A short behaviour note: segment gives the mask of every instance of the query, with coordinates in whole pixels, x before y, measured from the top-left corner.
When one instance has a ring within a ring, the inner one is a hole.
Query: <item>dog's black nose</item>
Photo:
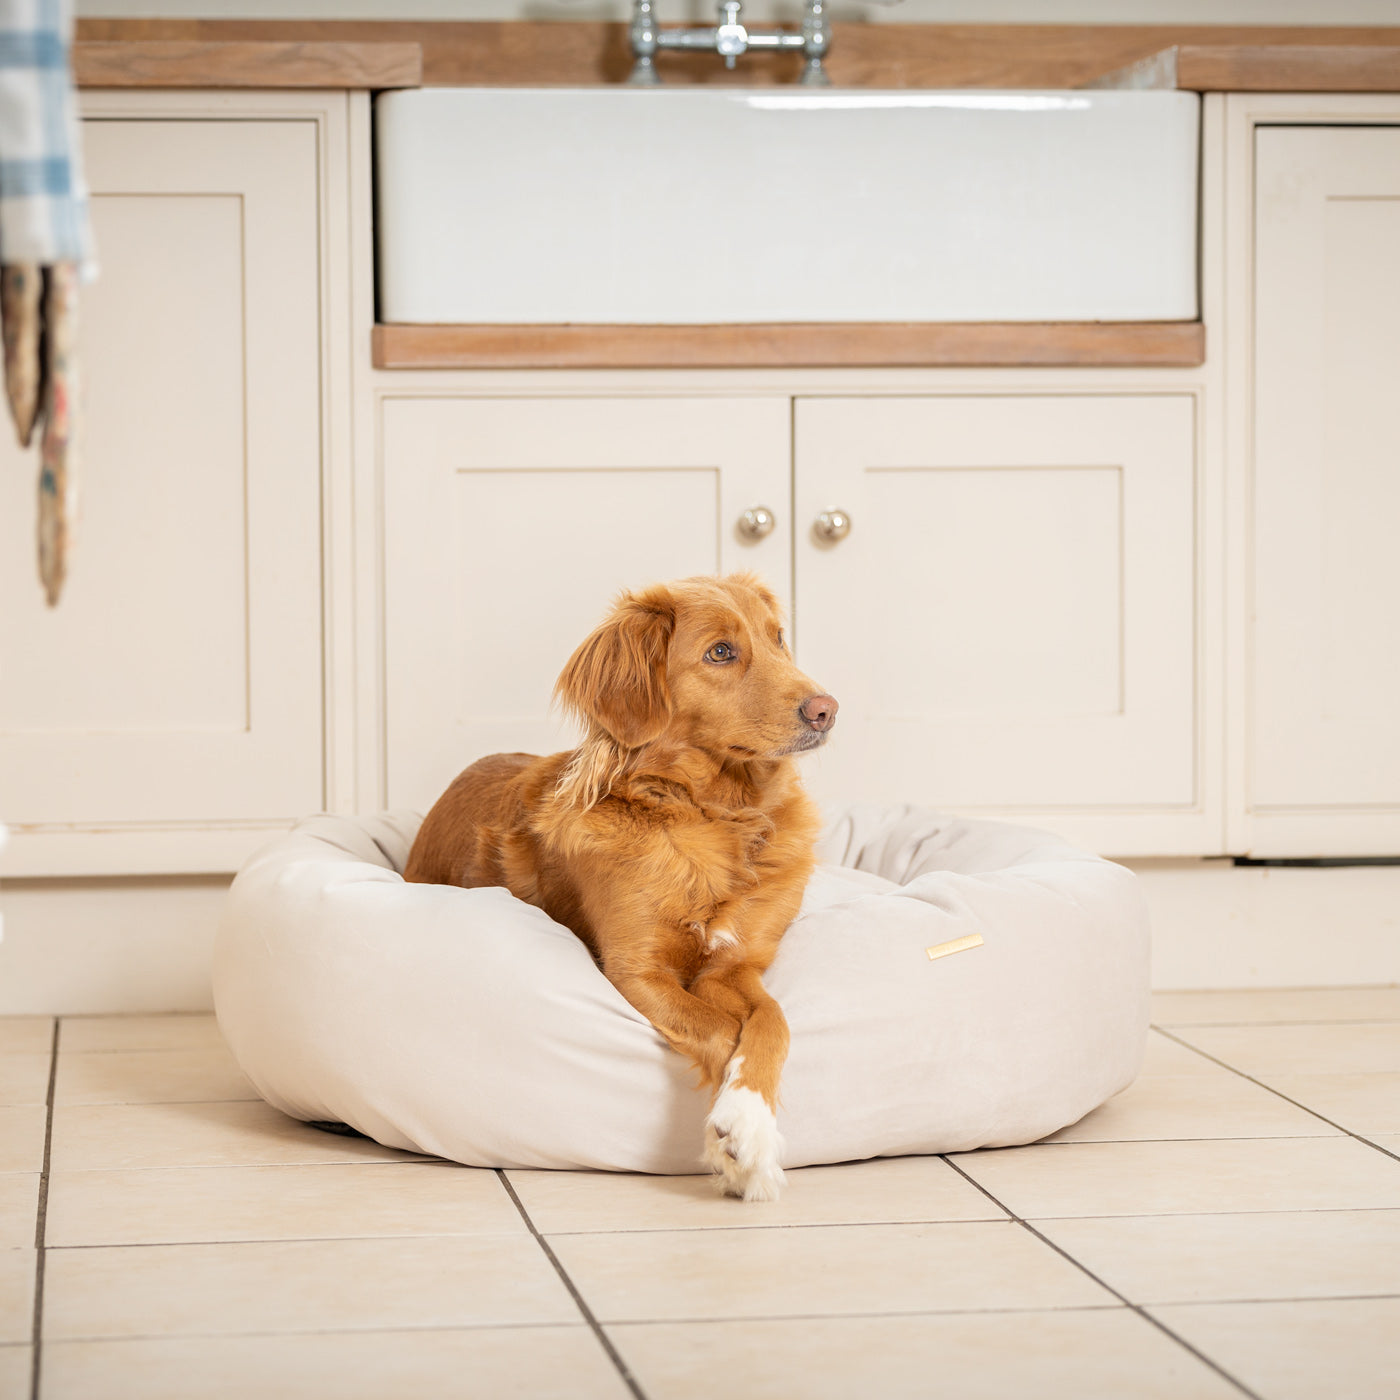
[[[834,725],[835,719],[839,706],[834,697],[824,694],[819,694],[808,698],[799,708],[800,715],[810,728],[819,732],[830,730]]]

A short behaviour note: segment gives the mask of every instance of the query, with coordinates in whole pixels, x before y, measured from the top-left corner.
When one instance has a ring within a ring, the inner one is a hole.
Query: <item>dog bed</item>
[[[607,981],[574,935],[504,889],[405,884],[400,875],[420,818],[402,813],[378,818],[315,816],[255,854],[234,882],[215,948],[215,994],[219,1025],[241,1067],[268,1102],[297,1119],[344,1122],[382,1143],[479,1166],[607,1169],[669,1174],[697,1173],[706,1104],[686,1063]],[[852,806],[829,812],[818,872],[766,978],[793,1031],[779,1117],[787,1166],[1029,1143],[1072,1123],[1131,1082],[1139,1067],[1148,1021],[1148,930],[1143,898],[1133,874],[1041,832],[991,822],[957,820],[920,809]]]

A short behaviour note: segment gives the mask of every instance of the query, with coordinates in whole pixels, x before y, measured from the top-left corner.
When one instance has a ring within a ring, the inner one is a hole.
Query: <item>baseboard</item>
[[[1125,861],[1142,878],[1153,920],[1153,979],[1156,989],[1185,989],[1386,984],[1400,982],[1400,866],[1365,865],[1321,868],[1260,866],[1238,867],[1227,861]]]
[[[1400,866],[1322,868],[1237,867],[1226,861],[1125,861],[1141,876],[1152,912],[1154,935],[1153,981],[1158,989],[1356,985],[1400,982]],[[0,881],[0,913],[4,920],[0,953],[0,1014],[74,1014],[194,1011],[210,1008],[210,953],[229,878],[184,876],[83,879],[39,879]]]
[[[0,1014],[63,1014],[208,1010],[211,1004],[210,974],[212,944],[229,879],[228,875],[75,879],[21,879],[0,882],[0,915],[3,919],[3,937],[0,941]]]

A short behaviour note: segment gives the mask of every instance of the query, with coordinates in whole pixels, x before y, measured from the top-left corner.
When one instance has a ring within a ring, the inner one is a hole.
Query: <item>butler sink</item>
[[[1199,97],[1174,91],[909,91],[768,89],[437,89],[390,92],[375,99],[380,320],[397,322],[681,324],[727,322],[1174,320],[1195,319]]]

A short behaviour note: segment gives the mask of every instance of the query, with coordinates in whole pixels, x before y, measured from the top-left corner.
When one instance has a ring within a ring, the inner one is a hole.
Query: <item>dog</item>
[[[587,731],[578,749],[545,757],[516,753],[486,756],[461,773],[429,812],[411,849],[405,880],[473,887],[502,885],[574,932],[621,994],[699,1071],[699,1085],[711,1094],[702,1154],[723,1192],[751,1201],[776,1199],[784,1183],[775,1110],[790,1035],[782,1010],[761,983],[814,869],[819,814],[801,786],[795,756],[824,744],[836,719],[838,703],[797,669],[783,634],[779,600],[755,575],[737,572],[723,577],[696,577],[622,594],[607,619],[577,648],[558,679],[554,695]]]

